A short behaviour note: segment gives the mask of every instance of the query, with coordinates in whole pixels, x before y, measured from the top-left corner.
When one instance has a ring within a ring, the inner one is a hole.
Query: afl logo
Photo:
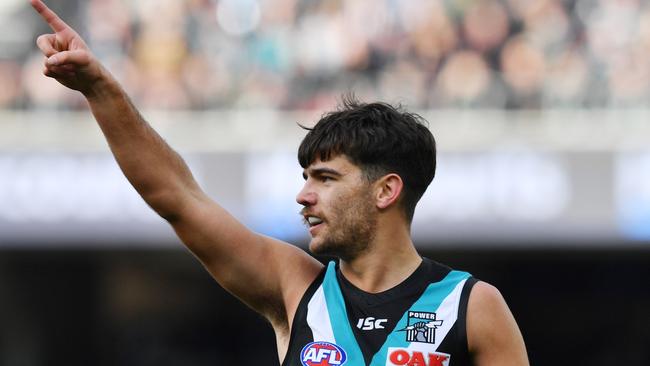
[[[311,342],[304,347],[301,352],[301,361],[303,366],[338,366],[342,365],[346,362],[347,356],[344,350],[337,345],[329,342],[321,341],[316,342]]]

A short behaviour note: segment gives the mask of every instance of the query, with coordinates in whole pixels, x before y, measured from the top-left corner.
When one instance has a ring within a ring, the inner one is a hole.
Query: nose
[[[296,197],[296,201],[301,205],[306,207],[315,205],[317,200],[317,196],[316,194],[307,182],[306,182],[303,187],[298,193]]]

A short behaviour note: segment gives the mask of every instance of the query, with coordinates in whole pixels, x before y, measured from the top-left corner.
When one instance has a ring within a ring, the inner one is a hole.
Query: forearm
[[[177,214],[184,196],[199,191],[189,169],[182,159],[143,118],[115,79],[105,69],[102,76],[94,85],[92,90],[84,92],[93,114],[108,142],[110,148],[124,174],[141,196],[154,210],[167,219],[171,219]]]

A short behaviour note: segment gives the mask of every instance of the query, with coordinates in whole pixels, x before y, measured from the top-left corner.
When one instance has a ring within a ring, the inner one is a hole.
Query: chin
[[[360,252],[355,251],[356,248],[345,245],[320,240],[316,240],[312,239],[309,248],[311,253],[318,256],[324,256],[335,257],[345,261],[349,261],[355,259]]]
[[[309,249],[312,254],[318,255],[322,255],[324,250],[322,240],[321,240],[317,238],[312,238],[309,244]]]
[[[321,239],[319,238],[312,238],[312,239],[309,245],[309,249],[312,254],[316,255],[337,256],[337,251]]]

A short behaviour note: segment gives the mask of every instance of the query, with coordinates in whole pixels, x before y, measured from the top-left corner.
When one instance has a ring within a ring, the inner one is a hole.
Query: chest
[[[295,339],[295,350],[291,356],[294,361],[285,365],[321,366],[332,365],[369,365],[450,366],[453,353],[457,353],[454,344],[458,334],[456,324],[459,302],[466,274],[457,272],[454,278],[427,286],[423,291],[405,294],[377,301],[371,301],[362,297],[352,296],[342,291],[335,277],[325,278],[322,285],[314,292],[306,307],[302,324],[301,340]]]

